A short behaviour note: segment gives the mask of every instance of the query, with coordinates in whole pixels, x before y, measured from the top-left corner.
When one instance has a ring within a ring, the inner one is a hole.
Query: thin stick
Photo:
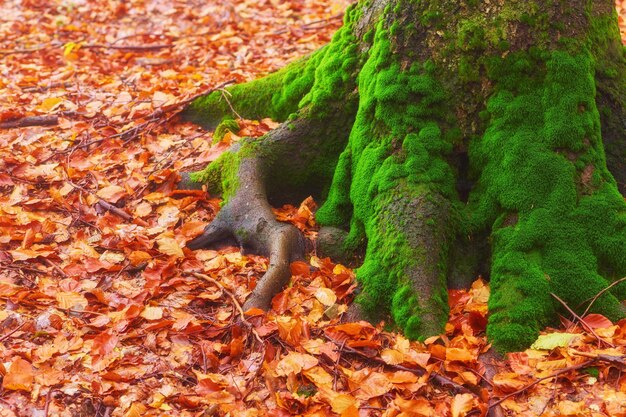
[[[175,46],[174,44],[167,44],[145,45],[124,45],[102,44],[91,44],[87,45],[82,45],[79,49],[102,49],[125,50],[148,51],[164,49],[171,48]]]
[[[347,353],[351,353],[359,356],[367,360],[392,369],[406,371],[414,374],[418,376],[422,376],[426,374],[425,370],[417,368],[410,368],[399,365],[391,365],[387,363],[382,359],[377,357],[371,357],[360,351],[344,344],[343,348]],[[449,387],[457,392],[474,394],[471,390],[434,371],[432,371],[428,377],[442,387]],[[327,335],[324,336],[337,345],[341,343]]]
[[[236,298],[234,294],[224,287],[221,283],[207,275],[194,272],[190,274],[197,278],[205,280],[213,284],[219,288],[230,297],[234,305],[238,312],[243,323],[248,326],[258,342],[262,345],[264,345],[264,342],[252,324],[246,319],[245,314],[241,305]]]
[[[506,395],[493,403],[489,404],[489,408],[495,407],[499,405],[503,402],[510,398],[518,395],[524,392],[538,384],[543,381],[553,378],[557,377],[568,372],[573,371],[587,367],[592,364],[596,360],[590,360],[581,364],[572,366],[559,370],[548,376],[540,378],[530,383],[518,390],[512,393]]]
[[[22,328],[26,323],[27,322],[23,322],[13,330],[7,334],[0,338],[0,342],[2,342],[7,339]]]
[[[582,315],[582,318],[586,316],[590,309],[597,300],[600,297],[606,292],[610,290],[613,287],[621,283],[622,282],[626,281],[626,277],[624,277],[620,279],[615,281],[595,295],[585,310]]]
[[[600,343],[604,343],[609,346],[614,348],[615,345],[601,338],[589,325],[585,323],[583,319],[578,315],[560,298],[554,293],[550,293],[552,297],[553,297],[563,305],[567,309],[569,313],[573,315],[579,323],[593,335]]]
[[[93,195],[99,200],[98,204],[100,204],[105,209],[110,211],[119,216],[125,220],[132,222],[134,219],[133,217],[121,209],[108,202],[102,198],[92,191],[84,188],[68,180],[67,181],[70,185],[75,188]]]

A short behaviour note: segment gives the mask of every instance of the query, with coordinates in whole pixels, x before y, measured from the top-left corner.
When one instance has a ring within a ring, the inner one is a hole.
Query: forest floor
[[[0,416],[290,416],[485,416],[490,402],[498,401],[507,416],[626,416],[626,321],[612,323],[600,315],[563,319],[562,329],[548,329],[533,348],[492,364],[498,374],[484,379],[485,363],[478,356],[489,348],[484,332],[490,287],[479,278],[469,291],[450,291],[451,315],[444,334],[419,343],[370,324],[341,321],[355,287],[353,271],[310,253],[306,262],[294,262],[292,284],[274,299],[271,312],[241,312],[241,304],[269,263],[262,257],[241,254],[238,248],[190,251],[183,245],[201,232],[219,209],[219,201],[199,191],[175,191],[177,173],[202,167],[240,137],[261,135],[276,125],[271,121],[241,121],[241,130],[211,145],[213,135],[175,116],[187,99],[229,82],[242,82],[266,73],[325,44],[339,25],[348,0],[187,0],[55,0],[5,0],[0,18],[0,309]],[[293,223],[315,240],[314,202],[309,199],[300,206],[276,209],[278,219]],[[46,126],[9,128],[19,123],[50,124]]]

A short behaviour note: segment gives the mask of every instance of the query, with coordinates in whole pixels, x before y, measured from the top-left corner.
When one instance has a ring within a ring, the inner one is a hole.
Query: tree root
[[[241,247],[270,258],[270,266],[244,305],[244,311],[253,308],[270,309],[272,297],[281,290],[291,277],[290,263],[304,256],[304,243],[301,234],[293,225],[277,222],[268,202],[263,180],[264,176],[259,158],[242,158],[238,171],[240,185],[235,193],[201,235],[187,244],[190,249],[197,249],[210,246],[233,237]]]

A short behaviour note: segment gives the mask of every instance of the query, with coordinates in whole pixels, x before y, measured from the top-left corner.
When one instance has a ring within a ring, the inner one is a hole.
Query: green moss
[[[357,271],[357,279],[362,283],[362,291],[357,300],[367,312],[377,317],[389,316],[411,338],[423,337],[440,331],[447,317],[445,266],[441,281],[435,284],[434,295],[424,295],[410,277],[417,271],[441,266],[430,265],[417,236],[421,228],[445,234],[440,225],[418,217],[408,208],[433,193],[452,200],[456,199],[453,171],[446,159],[452,148],[451,138],[458,138],[458,133],[448,134],[450,124],[444,90],[434,77],[438,67],[432,62],[417,63],[404,70],[394,56],[388,31],[379,24],[365,64],[358,75],[359,107],[347,148],[340,158],[328,199],[316,214],[319,224],[343,227],[350,225],[350,233],[344,244],[349,248],[361,244],[368,239],[364,263]],[[422,320],[425,312],[436,312],[437,320]],[[442,247],[440,252],[442,257],[448,248]]]
[[[213,144],[220,142],[228,132],[238,133],[240,128],[239,124],[235,119],[226,118],[218,125],[214,132],[213,137]]]
[[[504,59],[494,59],[489,63],[488,73],[497,86],[487,105],[490,122],[484,136],[471,144],[470,159],[480,174],[479,183],[470,200],[472,223],[477,230],[493,224],[492,295],[489,306],[491,313],[488,335],[498,349],[507,351],[525,348],[551,320],[559,308],[549,293],[556,293],[572,307],[580,306],[608,285],[607,278],[601,276],[602,262],[617,264],[615,271],[626,272],[626,264],[621,260],[626,239],[626,205],[605,165],[598,112],[595,105],[594,69],[591,54],[572,55],[563,51],[543,52],[534,51],[512,54]],[[618,298],[626,295],[623,285],[595,302],[593,309],[614,319],[624,316]],[[513,213],[516,222],[507,221]]]

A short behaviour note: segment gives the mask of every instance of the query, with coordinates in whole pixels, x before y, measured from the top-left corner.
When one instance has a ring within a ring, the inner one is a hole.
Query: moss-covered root
[[[378,314],[380,318],[389,313],[395,322],[409,338],[418,339],[441,333],[448,316],[446,277],[446,263],[451,220],[450,202],[426,186],[412,185],[403,180],[394,188],[377,196],[374,202],[374,214],[367,231],[368,241],[364,264],[356,271],[363,290],[357,300],[361,308],[371,316]]]
[[[488,102],[489,126],[481,139],[473,143],[472,162],[482,169],[479,182],[473,193],[475,219],[492,226],[492,296],[489,303],[491,315],[487,331],[489,337],[499,351],[511,351],[525,348],[533,342],[541,328],[550,323],[562,308],[549,294],[555,293],[573,309],[584,310],[590,299],[626,273],[626,205],[607,169],[603,153],[598,110],[595,104],[595,88],[591,58],[585,54],[574,56],[562,50],[532,56],[525,53],[510,55],[490,68],[497,90]],[[613,287],[595,302],[591,310],[613,319],[623,318],[625,311],[619,300],[626,298],[626,284]],[[537,71],[538,66],[545,68],[545,72]]]
[[[296,111],[301,100],[310,90],[314,82],[315,67],[312,62],[318,60],[317,56],[324,53],[323,49],[310,56],[298,60],[278,71],[261,78],[245,83],[232,86],[212,93],[196,100],[183,112],[183,117],[208,129],[214,129],[225,119],[240,117],[254,120],[269,117],[277,121],[284,121],[292,113]]]
[[[245,309],[256,308],[269,309],[272,299],[287,283],[290,277],[290,263],[303,257],[304,246],[301,234],[294,226],[277,221],[267,200],[264,183],[264,169],[259,157],[242,157],[237,165],[237,175],[241,185],[237,187],[231,197],[202,235],[190,242],[187,246],[192,249],[209,246],[232,236],[243,247],[270,258],[270,266],[244,305]]]

